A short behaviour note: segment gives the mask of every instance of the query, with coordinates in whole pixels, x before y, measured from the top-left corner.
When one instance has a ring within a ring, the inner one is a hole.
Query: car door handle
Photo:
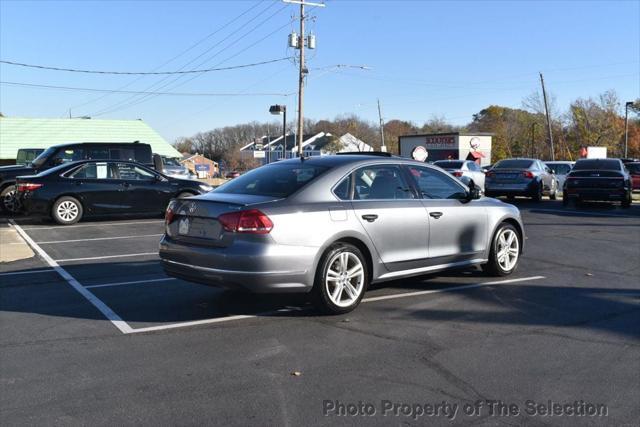
[[[429,215],[434,218],[437,219],[438,219],[444,214],[441,212],[430,212]]]
[[[374,222],[378,217],[378,215],[374,214],[365,214],[367,215],[362,215],[362,218],[367,221],[370,222]]]

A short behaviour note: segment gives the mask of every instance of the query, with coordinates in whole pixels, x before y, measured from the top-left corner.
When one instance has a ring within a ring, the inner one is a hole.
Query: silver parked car
[[[160,243],[160,256],[167,275],[203,284],[231,288],[241,288],[256,292],[307,292],[324,311],[331,313],[346,313],[358,305],[369,284],[465,266],[480,265],[490,274],[504,276],[515,271],[524,243],[524,231],[518,208],[494,199],[480,197],[477,187],[469,188],[440,169],[420,162],[388,156],[350,154],[286,160],[263,166],[226,183],[208,194],[171,202],[167,209],[165,233]]]
[[[548,161],[544,163],[554,172],[554,173],[558,182],[558,189],[564,188],[564,183],[567,175],[572,169],[575,164],[575,161]]]
[[[515,196],[523,196],[530,197],[536,201],[540,201],[544,195],[548,195],[551,200],[555,200],[559,189],[558,182],[552,170],[541,161],[536,159],[518,158],[502,160],[493,165],[492,169],[485,174],[485,194],[490,197],[505,195],[511,198]]]
[[[478,187],[484,192],[485,188],[485,173],[480,166],[477,165],[474,161],[466,160],[441,160],[433,163],[433,164],[442,168],[454,176],[461,179],[469,185],[473,184]]]

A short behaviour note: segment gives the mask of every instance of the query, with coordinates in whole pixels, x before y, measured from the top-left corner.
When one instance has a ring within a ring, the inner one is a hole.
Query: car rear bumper
[[[205,285],[231,289],[240,289],[258,293],[283,292],[307,292],[312,289],[314,277],[314,265],[317,248],[287,246],[250,242],[234,242],[230,247],[222,248],[189,245],[173,240],[165,235],[161,240],[159,252],[163,269],[170,276]]]
[[[585,200],[602,201],[622,201],[626,199],[627,195],[627,190],[623,189],[565,189],[563,197]]]
[[[519,195],[528,196],[537,194],[538,184],[535,180],[528,183],[519,183],[515,184],[509,183],[489,182],[485,182],[485,193],[492,195]]]

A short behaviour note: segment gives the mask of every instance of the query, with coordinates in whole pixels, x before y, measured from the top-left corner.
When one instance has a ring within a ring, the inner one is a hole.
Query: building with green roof
[[[98,120],[86,118],[52,119],[6,117],[0,115],[0,164],[10,164],[15,162],[18,149],[35,148],[45,149],[54,145],[79,142],[130,142],[137,141],[151,145],[152,152],[169,157],[182,157],[179,152],[161,136],[142,120]]]

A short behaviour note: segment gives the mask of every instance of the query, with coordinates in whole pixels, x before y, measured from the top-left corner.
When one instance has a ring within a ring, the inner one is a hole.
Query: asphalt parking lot
[[[516,202],[522,210],[528,238],[518,271],[508,278],[490,278],[473,269],[389,283],[370,289],[362,306],[345,316],[318,316],[300,296],[268,296],[226,292],[165,277],[159,265],[156,248],[164,226],[161,219],[91,221],[67,227],[16,219],[12,226],[29,244],[37,256],[0,265],[0,409],[4,425],[31,424],[127,424],[327,425],[363,422],[370,424],[568,424],[640,424],[640,259],[640,204],[625,210],[604,205],[588,205],[578,210],[564,210],[559,202]],[[531,415],[528,402],[606,405],[607,415],[544,415],[540,406]],[[439,414],[415,413],[426,404],[441,404]],[[500,411],[488,401],[498,401],[520,412]],[[476,414],[464,414],[464,405],[476,405],[483,402]],[[348,403],[364,409],[350,416]],[[375,414],[362,414],[368,404],[373,405]]]

